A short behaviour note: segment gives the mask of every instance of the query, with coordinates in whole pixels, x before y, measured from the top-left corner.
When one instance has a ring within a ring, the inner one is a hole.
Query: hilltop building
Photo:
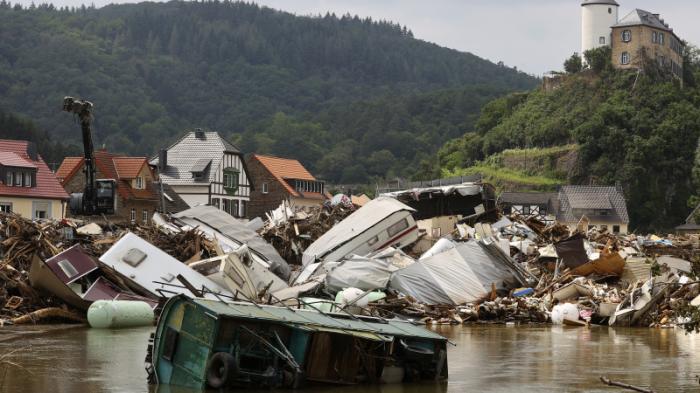
[[[212,205],[226,212],[234,217],[246,217],[251,191],[253,187],[249,179],[245,161],[239,149],[215,132],[210,132],[197,129],[188,132],[179,140],[166,149],[160,150],[159,155],[150,160],[151,165],[156,166],[161,180],[172,187],[175,192],[191,207],[202,205]]]
[[[275,209],[285,200],[296,206],[318,206],[331,196],[325,191],[325,183],[317,179],[297,160],[256,154],[252,154],[247,161],[247,165],[251,177],[257,186],[251,193],[251,199],[249,211],[249,217],[265,217],[265,213]]]
[[[612,65],[620,69],[641,69],[644,65],[645,60],[656,61],[661,67],[666,69],[678,78],[682,78],[683,72],[683,56],[684,44],[674,31],[658,14],[639,9],[635,9],[621,19],[618,19],[619,4],[613,0],[583,0],[582,5],[582,42],[581,53],[606,45],[612,47]]]
[[[0,202],[0,211],[7,213],[16,213],[28,219],[59,219],[65,217],[66,209],[69,196],[61,186],[59,182],[43,160],[38,154],[34,145],[28,141],[14,140],[0,140]]]

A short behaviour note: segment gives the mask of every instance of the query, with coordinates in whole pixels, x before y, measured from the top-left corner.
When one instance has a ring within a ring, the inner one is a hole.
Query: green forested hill
[[[598,71],[588,70],[563,77],[562,85],[552,91],[537,89],[527,93],[509,95],[487,104],[471,132],[447,143],[439,152],[440,167],[446,173],[469,172],[468,167],[488,167],[490,156],[508,149],[537,149],[574,143],[578,145],[578,161],[564,180],[568,183],[609,185],[619,182],[625,190],[633,228],[641,230],[668,230],[681,223],[690,210],[688,204],[698,200],[695,196],[700,194],[700,154],[695,158],[700,132],[700,86],[700,68],[697,53],[691,48],[686,55],[684,86],[651,61],[642,72],[615,70],[608,64]]]
[[[95,102],[96,141],[115,151],[134,154],[150,154],[179,135],[187,127],[202,127],[217,130],[234,139],[248,152],[257,151],[297,157],[330,180],[360,181],[392,171],[405,175],[415,170],[420,160],[433,154],[440,144],[467,131],[482,104],[506,92],[531,89],[537,82],[534,78],[469,54],[447,49],[414,38],[409,29],[394,23],[347,16],[301,17],[248,3],[226,1],[150,3],[111,5],[103,8],[57,9],[52,6],[20,8],[1,1],[0,10],[0,108],[32,119],[37,126],[61,140],[77,140],[77,126],[60,108],[63,95],[78,96]],[[350,171],[354,165],[370,158],[374,166]]]

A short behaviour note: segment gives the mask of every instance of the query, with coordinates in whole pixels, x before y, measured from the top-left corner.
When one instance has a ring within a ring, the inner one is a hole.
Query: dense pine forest
[[[0,108],[33,121],[37,128],[66,143],[75,143],[79,138],[78,128],[69,115],[59,110],[65,94],[88,99],[95,103],[95,130],[97,143],[117,152],[132,154],[153,154],[188,128],[201,127],[219,131],[247,152],[270,153],[298,158],[318,174],[333,182],[361,182],[383,176],[415,176],[432,163],[435,152],[444,142],[470,130],[483,104],[504,94],[534,88],[538,80],[513,69],[416,39],[408,28],[392,22],[363,19],[351,15],[298,16],[243,2],[218,1],[123,4],[103,7],[58,8],[48,5],[21,7],[1,1],[0,10]]]

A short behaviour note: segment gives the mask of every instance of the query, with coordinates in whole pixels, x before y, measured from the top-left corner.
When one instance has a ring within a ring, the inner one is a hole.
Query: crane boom
[[[114,180],[96,180],[96,173],[94,147],[92,137],[92,113],[93,105],[91,102],[66,96],[63,103],[63,110],[78,116],[81,126],[85,166],[84,170],[85,174],[85,186],[82,194],[71,194],[71,208],[75,214],[83,214],[90,215],[104,213],[113,214],[115,209],[114,198],[114,191],[115,187]]]

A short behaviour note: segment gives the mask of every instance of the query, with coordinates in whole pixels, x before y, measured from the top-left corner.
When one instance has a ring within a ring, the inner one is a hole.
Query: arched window
[[[631,31],[629,30],[623,30],[622,33],[622,38],[623,42],[630,42],[631,40]]]
[[[626,65],[630,63],[630,57],[628,52],[623,52],[621,55],[621,64]]]

